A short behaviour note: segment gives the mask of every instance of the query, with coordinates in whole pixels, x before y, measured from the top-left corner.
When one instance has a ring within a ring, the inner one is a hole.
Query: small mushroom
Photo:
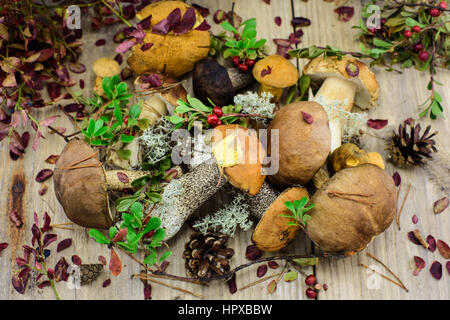
[[[122,190],[125,188],[132,188],[131,181],[150,173],[143,171],[127,171],[117,170],[105,171],[95,152],[85,141],[74,138],[69,141],[64,148],[56,164],[53,177],[55,194],[58,200],[62,206],[68,218],[75,223],[83,227],[107,229],[113,224],[113,218],[110,211],[107,190]]]
[[[146,71],[150,70],[154,70],[178,77],[192,70],[196,62],[207,57],[210,45],[210,31],[192,30],[183,34],[177,35],[170,33],[163,35],[158,34],[145,30],[146,34],[143,43],[134,46],[132,52],[127,61],[132,70],[137,74],[141,74]],[[173,10],[179,8],[182,16],[190,6],[180,1],[160,1],[148,5],[136,14],[139,19],[143,20],[151,15],[151,25],[152,27],[168,17]],[[204,21],[203,17],[197,13],[197,20],[194,26],[194,29]],[[142,45],[152,43],[151,49],[142,51]]]
[[[94,92],[103,97],[105,94],[103,90],[102,85],[103,78],[108,77],[112,77],[120,74],[120,66],[116,60],[109,58],[103,57],[98,59],[94,62],[92,67],[95,75],[97,76],[95,80],[94,88]]]
[[[313,100],[325,106],[329,106],[332,108],[342,108],[343,111],[350,112],[354,104],[362,109],[368,109],[372,107],[378,99],[379,91],[378,83],[374,74],[367,65],[356,59],[351,56],[345,56],[340,60],[336,57],[318,57],[310,61],[303,70],[303,74],[308,75],[313,83],[322,84]],[[330,122],[330,128],[332,135],[331,152],[341,145],[343,121],[339,116],[329,114]]]
[[[275,113],[275,117],[271,122],[268,129],[269,135],[268,142],[272,140],[271,135],[273,130],[278,130],[279,139],[278,146],[272,146],[269,142],[268,153],[273,159],[277,159],[279,164],[279,169],[276,174],[267,177],[273,184],[283,186],[290,186],[294,184],[299,184],[304,185],[313,178],[314,174],[326,163],[330,148],[330,130],[328,126],[328,117],[323,107],[319,103],[306,101],[292,103],[283,107]]]
[[[196,63],[193,74],[193,86],[196,97],[206,104],[209,104],[208,97],[216,105],[221,106],[225,106],[233,103],[233,98],[237,92],[249,86],[253,82],[253,78],[250,73],[244,73],[240,72],[234,67],[224,67],[215,60],[211,58],[207,58]]]
[[[285,205],[285,202],[292,202],[306,197],[309,199],[308,193],[306,189],[301,187],[294,187],[286,190],[279,195],[268,207],[255,229],[252,236],[252,240],[259,249],[263,251],[276,251],[281,249],[287,245],[293,240],[300,229],[300,225],[288,225],[289,222],[293,222],[292,219],[285,217],[280,217],[280,215],[290,215],[292,214]]]
[[[334,172],[337,172],[345,168],[354,167],[363,164],[367,163],[371,163],[378,166],[384,170],[384,165],[383,160],[380,155],[376,152],[367,153],[366,151],[359,149],[355,144],[347,143],[334,150],[330,156],[330,163]]]
[[[258,91],[260,95],[264,92],[271,93],[274,97],[272,102],[277,102],[281,97],[284,88],[292,86],[297,82],[299,75],[297,68],[287,59],[279,55],[272,55],[256,62],[253,69],[253,76],[260,84]]]

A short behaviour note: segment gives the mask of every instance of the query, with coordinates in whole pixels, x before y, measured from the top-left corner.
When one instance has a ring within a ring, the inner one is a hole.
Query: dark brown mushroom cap
[[[219,106],[225,106],[230,104],[233,102],[234,90],[232,83],[226,68],[222,66],[215,60],[211,58],[207,58],[198,62],[195,66],[193,74],[193,86],[196,97],[206,104],[210,105],[208,98],[215,104]]]
[[[68,142],[57,161],[53,176],[55,193],[58,200],[63,207],[67,217],[72,221],[77,224],[84,227],[106,229],[110,227],[113,223],[109,208],[105,174],[97,155],[74,166],[87,165],[100,165],[97,167],[93,167],[69,169],[74,163],[88,157],[95,152],[85,141],[74,138]]]

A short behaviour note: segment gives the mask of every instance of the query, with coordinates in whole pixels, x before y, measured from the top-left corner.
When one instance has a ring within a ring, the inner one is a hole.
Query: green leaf
[[[420,28],[424,28],[425,26],[424,24],[420,23],[412,18],[408,17],[407,19],[406,17],[405,24],[410,27],[419,26]]]
[[[88,128],[87,132],[89,137],[92,137],[95,131],[95,120],[91,118],[89,121]]]
[[[121,141],[125,143],[129,143],[133,141],[134,140],[134,136],[123,134],[121,134]]]
[[[150,265],[154,265],[157,261],[157,254],[155,253],[150,253],[144,260],[144,264]]]
[[[151,217],[148,221],[143,231],[144,235],[145,234],[151,231],[155,230],[160,227],[161,223],[161,220],[157,217]]]
[[[175,115],[171,116],[166,116],[166,119],[172,123],[175,124],[179,124],[184,122],[185,120],[185,119]]]
[[[110,101],[112,98],[112,88],[113,86],[111,78],[107,77],[105,77],[102,81],[102,87],[105,94]]]
[[[318,265],[316,264],[319,262],[319,258],[315,257],[311,258],[302,258],[292,259],[293,262],[298,265],[302,267]]]
[[[299,98],[302,99],[305,94],[310,86],[311,79],[310,78],[308,75],[302,75],[299,79],[298,84],[299,82],[300,94]]]
[[[164,239],[165,235],[165,230],[161,228],[155,231],[155,233],[152,238],[152,244],[158,244]]]
[[[373,44],[378,47],[386,48],[390,48],[393,44],[389,42],[382,40],[378,38],[374,38],[373,40]]]
[[[287,272],[284,276],[284,281],[287,282],[291,282],[297,279],[298,277],[298,273],[295,271],[289,271],[291,272]]]
[[[95,239],[97,243],[104,244],[109,244],[110,242],[110,240],[104,236],[101,232],[95,229],[90,229],[88,235],[89,233],[89,236]]]
[[[117,202],[116,210],[119,212],[123,212],[128,211],[132,204],[136,202],[138,200],[138,196],[136,195],[132,195],[134,196],[126,197],[118,199],[118,204]]]
[[[309,198],[305,197],[299,200],[295,200],[294,202],[294,206],[296,210],[300,210],[299,209],[304,207],[307,203]]]
[[[141,107],[138,105],[136,104],[134,105],[130,108],[129,115],[133,118],[137,119],[139,116],[141,112]]]
[[[170,256],[172,255],[172,251],[170,250],[168,250],[162,254],[159,260],[160,264],[162,262]]]
[[[159,203],[161,201],[162,197],[160,193],[154,192],[147,192],[146,195],[149,201],[153,203]]]
[[[192,97],[189,95],[187,95],[187,99],[189,103],[194,109],[199,110],[204,112],[208,112],[208,113],[212,111],[212,108],[208,107],[202,103],[199,99]]]
[[[239,32],[229,23],[230,22],[224,21],[220,24],[221,26],[221,27],[228,31],[236,34],[237,33]]]
[[[109,235],[110,239],[113,239],[116,234],[117,234],[118,230],[115,226],[113,226],[109,228]]]
[[[119,105],[117,104],[114,109],[114,115],[115,117],[121,126],[123,124],[123,120],[121,110]]]
[[[144,216],[143,215],[143,207],[141,203],[139,202],[135,202],[131,205],[130,212],[134,215],[140,217]]]
[[[116,152],[120,159],[124,160],[128,160],[130,159],[132,154],[131,150],[119,149],[120,150],[116,150]]]
[[[285,205],[291,212],[295,214],[296,212],[296,211],[295,207],[293,203],[289,201],[285,202]]]

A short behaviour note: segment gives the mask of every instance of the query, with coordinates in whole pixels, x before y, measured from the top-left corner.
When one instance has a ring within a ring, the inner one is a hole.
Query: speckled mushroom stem
[[[275,102],[274,103],[279,101],[281,97],[283,92],[283,88],[276,88],[261,84],[258,89],[258,93],[261,97],[261,94],[265,92],[273,95],[273,97],[271,100],[271,102]]]
[[[349,81],[336,77],[328,77],[321,86],[314,99],[317,102],[323,105],[337,105],[345,111],[351,111],[354,102],[356,91],[356,85]],[[329,112],[329,125],[331,133],[331,152],[333,151],[341,145],[342,137],[343,119],[339,117],[333,117]]]

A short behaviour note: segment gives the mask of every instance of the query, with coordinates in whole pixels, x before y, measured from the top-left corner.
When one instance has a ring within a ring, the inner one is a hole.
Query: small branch
[[[358,265],[367,269],[379,275],[385,279],[395,284],[401,288],[408,292],[401,284],[390,278],[373,269],[366,265],[359,262],[358,261]]]
[[[69,142],[69,139],[64,135],[56,129],[51,126],[48,126],[49,129],[64,139],[66,143]]]
[[[250,283],[243,287],[238,289],[239,290],[244,290],[258,284],[275,277],[279,276],[284,273],[284,268],[280,273],[271,275],[260,279],[251,283]]]
[[[406,194],[404,198],[400,209],[396,218],[396,222],[399,230],[401,229],[400,226],[400,218],[404,205],[409,194],[411,188],[411,184],[409,184]]]
[[[163,286],[186,293],[202,299],[206,298],[203,295],[194,293],[185,289],[170,285],[160,281],[153,279],[154,278],[144,276],[139,274],[136,274],[132,276],[135,278],[140,278],[141,280],[145,280],[162,285]]]
[[[441,11],[445,11],[449,12],[450,10],[450,9],[444,9],[438,6],[433,5],[426,3],[420,2],[422,3],[415,3],[401,2],[397,0],[394,0],[394,2],[400,6],[391,8],[402,8],[403,6],[412,7],[416,7],[421,6],[425,7],[438,9]]]
[[[121,14],[116,11],[107,1],[103,0],[100,1],[106,6],[120,19],[129,27],[132,27],[131,23],[127,21],[127,20],[123,18]]]
[[[366,255],[373,259],[377,262],[381,264],[390,274],[394,276],[397,281],[402,285],[406,292],[410,292],[409,291],[406,287],[402,282],[398,276],[393,272],[381,261],[377,258],[371,254],[367,252],[366,251]]]

